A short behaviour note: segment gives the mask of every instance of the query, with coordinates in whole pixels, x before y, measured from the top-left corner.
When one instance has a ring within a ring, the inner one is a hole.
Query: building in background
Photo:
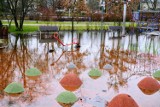
[[[140,5],[140,10],[159,10],[160,12],[160,0],[141,0]]]

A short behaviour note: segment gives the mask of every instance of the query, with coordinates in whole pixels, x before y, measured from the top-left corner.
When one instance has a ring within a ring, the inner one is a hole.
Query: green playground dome
[[[69,91],[66,91],[61,93],[57,96],[56,100],[57,102],[67,104],[74,104],[78,99],[75,95],[75,94]]]
[[[20,93],[24,92],[24,89],[21,83],[13,82],[9,84],[4,90],[6,93],[13,94]]]
[[[153,72],[153,77],[156,78],[160,78],[160,70],[157,70],[154,74]]]
[[[26,69],[25,75],[30,76],[39,76],[43,73],[41,71],[36,68],[31,68],[27,70]]]
[[[97,77],[99,77],[103,74],[97,69],[91,69],[89,73],[87,74],[92,77],[92,76]]]

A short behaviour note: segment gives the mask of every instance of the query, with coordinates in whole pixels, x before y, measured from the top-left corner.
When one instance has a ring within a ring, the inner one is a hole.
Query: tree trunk
[[[74,30],[74,19],[72,15],[72,33]]]
[[[16,15],[14,17],[15,27],[16,25],[16,30],[19,31],[19,26]]]
[[[24,20],[24,16],[22,16],[20,20],[20,30],[23,31],[23,26]]]

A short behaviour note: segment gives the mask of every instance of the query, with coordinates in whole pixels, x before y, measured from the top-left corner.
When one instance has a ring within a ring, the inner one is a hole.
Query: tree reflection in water
[[[138,39],[140,35],[138,34],[135,36],[128,36],[129,40],[125,39],[127,38],[119,39],[118,37],[117,41],[118,41],[116,45],[114,38],[112,42],[112,47],[111,49],[107,48],[104,51],[104,46],[103,44],[105,39],[104,39],[102,35],[101,38],[103,38],[101,42],[101,52],[99,62],[100,60],[99,66],[101,70],[106,64],[111,64],[113,67],[113,69],[108,71],[109,75],[108,82],[107,81],[108,87],[109,90],[112,86],[115,91],[118,91],[119,87],[127,86],[127,83],[128,79],[135,75],[142,76],[150,75],[150,77],[154,70],[158,69],[155,58],[159,58],[155,55],[157,51],[155,48],[155,43],[159,42],[152,39],[154,38],[147,38],[147,40],[145,42],[145,47],[149,49],[146,50],[145,48],[145,52],[141,52],[137,49],[139,49],[139,43]],[[123,45],[124,45],[125,41],[128,41],[128,48],[126,49],[125,50]],[[150,40],[149,45],[148,44],[148,39]],[[107,58],[107,60],[105,59],[103,58]],[[150,50],[153,49],[153,51]],[[121,45],[122,43],[122,46],[119,45]],[[151,46],[152,43],[152,48]],[[147,45],[149,46],[146,46]],[[158,50],[158,47],[157,48]]]
[[[120,39],[110,40],[108,38],[107,33],[103,32],[100,37],[100,32],[85,33],[84,31],[85,36],[83,33],[77,33],[77,37],[81,47],[77,49],[74,48],[74,46],[68,47],[69,51],[63,51],[57,43],[38,43],[38,37],[30,37],[27,35],[21,35],[11,36],[11,41],[9,47],[3,50],[1,50],[0,55],[0,98],[5,100],[3,90],[7,85],[13,81],[17,81],[22,83],[25,88],[25,92],[19,98],[19,102],[24,102],[31,103],[37,99],[41,96],[47,95],[51,95],[55,92],[57,95],[57,90],[51,85],[58,82],[66,73],[73,72],[81,76],[85,76],[85,72],[89,71],[92,68],[98,68],[103,72],[103,76],[106,78],[102,81],[106,81],[107,85],[106,89],[110,90],[114,89],[117,93],[121,87],[125,87],[127,90],[129,79],[135,76],[139,76],[140,77],[150,75],[155,71],[153,70],[159,69],[160,61],[159,62],[160,57],[156,54],[160,45],[157,43],[160,43],[158,37],[151,39],[144,36],[138,35],[127,36]],[[36,80],[31,80],[25,76],[25,71],[31,67],[35,67],[42,71],[43,74]],[[72,63],[76,65],[76,70],[71,70],[67,69],[67,64]],[[67,36],[60,37],[65,41],[69,42],[73,40],[74,37]],[[113,68],[110,72],[103,69],[106,64],[109,64],[113,66]],[[86,81],[85,81],[80,93],[84,95],[83,91],[85,90],[86,86]],[[52,48],[55,50],[53,53],[48,53],[48,50]],[[84,80],[90,78],[86,76],[87,77],[82,77]],[[143,41],[145,43],[140,43]]]
[[[47,94],[46,87],[47,89],[45,82],[48,82],[42,77],[35,81],[30,80],[25,76],[25,72],[28,68],[33,67],[33,66],[38,68],[43,71],[49,67],[45,66],[40,66],[48,63],[45,61],[40,59],[41,55],[40,55],[36,57],[34,56],[37,54],[35,50],[33,49],[28,49],[29,42],[28,37],[27,37],[24,35],[19,35],[19,34],[15,36],[15,41],[13,42],[12,40],[10,47],[8,47],[13,49],[7,49],[1,50],[0,55],[1,60],[0,61],[0,73],[1,83],[0,91],[3,92],[3,90],[7,85],[13,81],[17,81],[22,82],[25,88],[25,93],[18,99],[21,99],[23,101],[31,101],[38,96],[41,95]],[[18,42],[18,41],[20,41],[19,45]],[[3,96],[2,93],[1,96]],[[35,60],[38,59],[40,60]],[[19,71],[21,72],[16,72]]]

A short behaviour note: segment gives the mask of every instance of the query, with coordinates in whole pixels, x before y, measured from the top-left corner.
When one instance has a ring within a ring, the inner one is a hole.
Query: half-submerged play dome
[[[102,74],[98,69],[91,69],[89,73],[88,74],[91,78],[95,79],[99,78]]]
[[[56,100],[58,103],[64,107],[71,107],[78,99],[75,95],[74,93],[67,91],[61,93],[57,96]]]
[[[4,90],[4,92],[5,92],[11,96],[15,97],[20,95],[20,94],[24,92],[24,89],[21,83],[13,82],[9,84]]]
[[[26,69],[25,75],[29,78],[35,80],[42,74],[42,72],[36,68],[31,68],[27,70]]]
[[[116,96],[109,102],[108,107],[139,107],[135,101],[130,95],[126,94],[120,94]]]
[[[138,86],[143,93],[149,95],[153,94],[159,90],[160,88],[160,84],[154,79],[150,77],[145,77],[145,78],[141,80],[138,84]]]
[[[69,91],[74,91],[79,88],[82,84],[82,82],[78,76],[79,75],[72,73],[68,73],[70,74],[66,74],[61,80],[60,83],[64,89],[65,89]]]
[[[153,77],[159,81],[160,81],[160,70],[157,70],[154,74],[153,72]]]

